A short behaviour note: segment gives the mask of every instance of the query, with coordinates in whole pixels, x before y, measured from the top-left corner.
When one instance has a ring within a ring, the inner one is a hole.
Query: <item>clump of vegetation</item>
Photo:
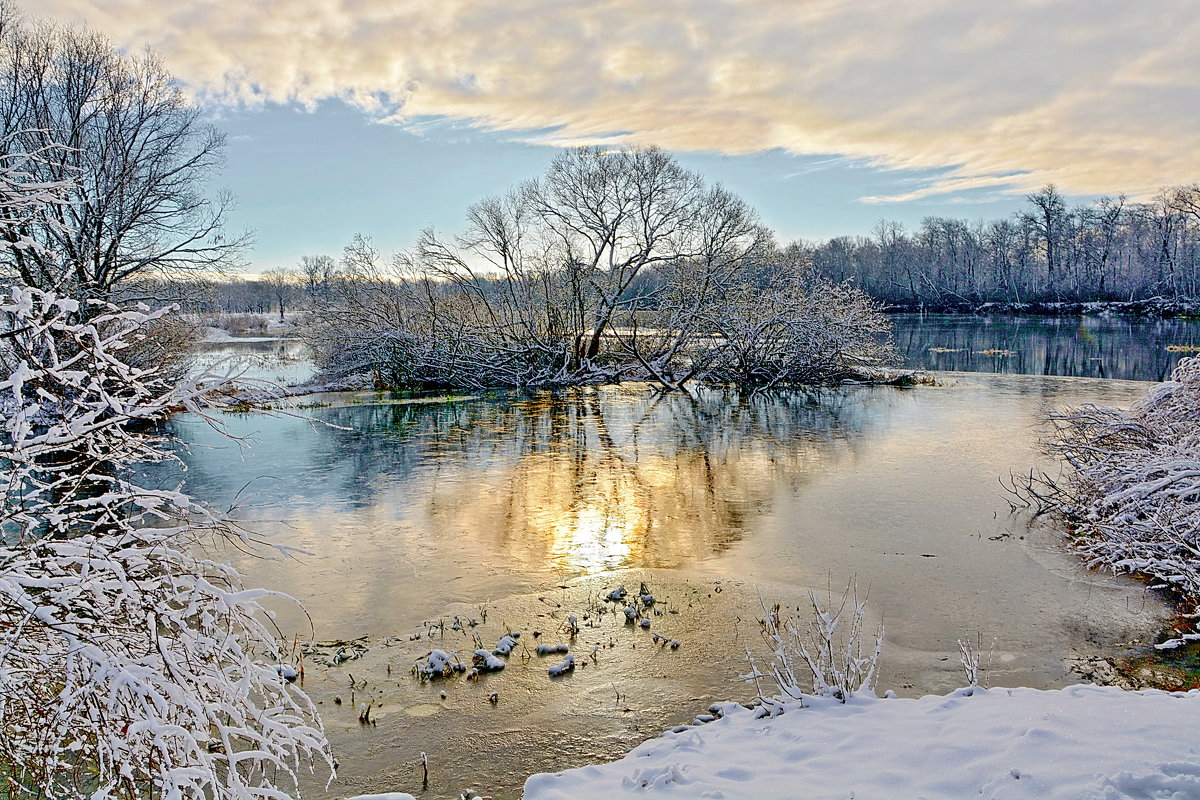
[[[1176,367],[1170,380],[1154,388],[1128,411],[1089,405],[1051,415],[1056,431],[1045,445],[1068,469],[1059,477],[1029,478],[1017,492],[1041,511],[1057,514],[1067,522],[1078,546],[1091,565],[1107,567],[1116,572],[1146,574],[1177,593],[1186,603],[1200,605],[1200,358],[1184,358]],[[1177,644],[1200,635],[1189,633],[1167,644]]]
[[[544,176],[470,207],[466,231],[451,241],[425,230],[415,248],[385,265],[369,242],[359,237],[347,249],[337,297],[314,314],[313,340],[323,365],[335,378],[361,372],[390,387],[459,388],[562,386],[640,378],[674,390],[693,380],[735,384],[753,389],[836,381],[891,360],[887,322],[877,305],[854,286],[822,279],[802,256],[777,249],[751,208],[721,187],[711,187],[660,150],[579,148],[561,152]]]
[[[881,625],[871,642],[866,632],[866,599],[859,600],[856,583],[852,581],[838,599],[830,591],[825,603],[814,593],[810,595],[811,614],[797,609],[795,615],[780,604],[763,605],[764,616],[759,621],[760,633],[770,652],[770,662],[765,672],[759,670],[751,653],[747,650],[752,670],[746,678],[757,683],[765,679],[774,683],[780,698],[802,702],[805,695],[834,698],[844,703],[856,693],[872,693],[883,644],[883,630]],[[760,685],[759,699],[767,709],[775,708],[778,700],[762,692]]]

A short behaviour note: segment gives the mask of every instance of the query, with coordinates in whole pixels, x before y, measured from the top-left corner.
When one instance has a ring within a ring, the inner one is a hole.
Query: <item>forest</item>
[[[1101,198],[1093,203],[1072,207],[1051,184],[1026,196],[1024,208],[1008,218],[990,221],[928,216],[917,231],[906,231],[899,223],[880,221],[869,236],[844,236],[817,243],[797,243],[819,272],[834,281],[850,280],[877,300],[902,309],[974,309],[985,303],[1130,302],[1158,299],[1175,301],[1200,295],[1200,184],[1163,189],[1151,202],[1132,203],[1122,196]]]

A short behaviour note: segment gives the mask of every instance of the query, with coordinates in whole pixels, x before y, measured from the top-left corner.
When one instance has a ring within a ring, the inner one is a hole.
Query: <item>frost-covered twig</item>
[[[967,681],[967,685],[973,687],[979,685],[979,678],[980,656],[979,648],[972,644],[969,640],[957,639],[956,643],[964,676]]]
[[[810,595],[811,618],[803,622],[787,613],[779,603],[769,607],[763,602],[764,619],[759,620],[761,633],[772,653],[769,676],[755,670],[754,679],[770,677],[784,696],[801,701],[805,694],[836,698],[843,702],[857,692],[871,693],[883,642],[883,626],[877,630],[873,648],[863,651],[867,641],[864,625],[866,618],[865,599],[859,600],[853,580],[839,599],[829,593],[828,605],[823,605],[815,593]],[[806,692],[801,685],[800,673],[806,668],[811,678],[811,692]]]

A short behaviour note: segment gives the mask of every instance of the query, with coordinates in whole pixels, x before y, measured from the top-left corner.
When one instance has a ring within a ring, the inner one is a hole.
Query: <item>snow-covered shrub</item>
[[[1191,603],[1200,602],[1200,357],[1180,360],[1170,380],[1152,389],[1128,411],[1089,405],[1051,415],[1056,431],[1045,444],[1067,467],[1063,475],[1030,480],[1017,490],[1040,510],[1062,515],[1089,564],[1123,572],[1144,573],[1170,586]]]
[[[961,667],[968,686],[973,687],[978,686],[980,682],[980,653],[982,642],[981,636],[977,636],[977,640],[974,644],[968,639],[957,639],[956,643]]]
[[[568,673],[574,671],[575,667],[575,659],[573,655],[567,654],[563,661],[548,668],[548,673],[550,677],[558,677]]]
[[[882,625],[878,630],[871,647],[865,629],[866,613],[865,600],[859,601],[855,584],[851,583],[839,600],[830,595],[826,608],[815,593],[810,595],[811,615],[806,618],[800,614],[793,616],[778,603],[769,607],[763,602],[764,617],[759,620],[761,634],[771,652],[771,662],[766,673],[759,672],[751,656],[752,673],[749,678],[756,681],[763,678],[772,680],[783,697],[800,701],[805,694],[834,698],[843,702],[856,693],[871,693],[883,644]],[[805,681],[802,677],[807,670],[811,680]]]
[[[517,632],[512,632],[501,637],[498,643],[492,652],[497,655],[501,655],[508,656],[517,645],[520,634]]]
[[[506,666],[506,662],[485,648],[481,648],[474,651],[473,661],[474,668],[482,672],[491,672],[503,670]]]
[[[179,386],[162,379],[155,367],[129,364],[139,340],[166,312],[120,308],[93,300],[88,305],[33,289],[15,288],[0,312],[0,792],[7,797],[79,798],[284,798],[297,784],[298,772],[321,760],[332,770],[332,756],[311,702],[276,668],[282,657],[258,603],[268,592],[244,589],[232,567],[204,558],[203,545],[212,538],[240,535],[235,528],[177,489],[141,486],[135,466],[170,458],[158,426],[173,410],[186,409],[209,418],[225,381],[218,375],[200,375]]]
[[[413,673],[423,680],[430,680],[448,677],[457,673],[465,672],[468,668],[458,659],[457,654],[439,649],[434,649],[422,658],[417,660],[412,669]]]

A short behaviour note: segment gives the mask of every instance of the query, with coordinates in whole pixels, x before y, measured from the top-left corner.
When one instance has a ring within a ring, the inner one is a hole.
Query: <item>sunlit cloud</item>
[[[899,202],[972,189],[1023,192],[1051,181],[1069,193],[1153,193],[1159,186],[1200,179],[1200,127],[1194,123],[1200,96],[1200,12],[1190,0],[1164,0],[1150,7],[1118,0],[1048,0],[984,4],[947,0],[764,0],[752,3],[741,0],[555,0],[315,0],[166,3],[156,0],[38,0],[36,13],[89,23],[129,48],[149,41],[198,96],[219,103],[297,102],[311,106],[328,98],[343,98],[376,118],[407,127],[445,119],[549,145],[645,143],[676,150],[744,154],[779,148],[797,154],[835,155],[884,168],[938,170],[938,178],[899,194],[866,199]]]

